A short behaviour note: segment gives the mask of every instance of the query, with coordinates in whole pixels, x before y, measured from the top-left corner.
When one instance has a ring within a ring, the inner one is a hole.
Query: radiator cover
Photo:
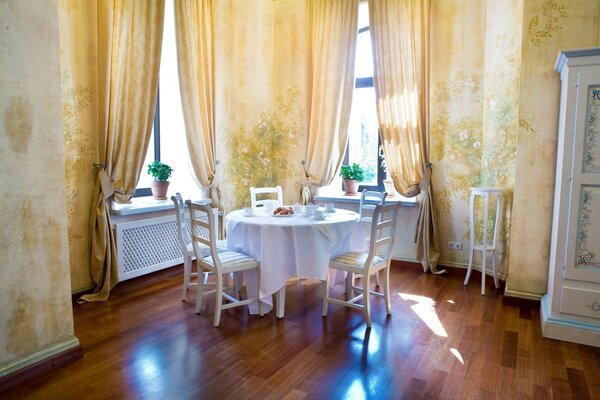
[[[177,225],[175,215],[156,218],[151,218],[115,224],[119,280],[122,281],[183,263],[182,252],[177,237]]]

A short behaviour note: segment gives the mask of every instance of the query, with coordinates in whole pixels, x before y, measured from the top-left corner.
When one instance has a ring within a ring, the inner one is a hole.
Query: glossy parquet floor
[[[212,328],[213,300],[206,301],[202,316],[195,315],[192,292],[188,302],[180,302],[181,267],[176,267],[118,285],[106,303],[74,305],[75,329],[85,355],[73,363],[14,388],[0,397],[25,399],[303,399],[437,399],[600,399],[600,349],[542,338],[538,306],[530,304],[510,305],[490,285],[485,296],[480,296],[477,276],[473,275],[470,287],[463,287],[464,271],[455,270],[444,276],[425,275],[418,266],[396,263],[392,269],[392,317],[386,317],[382,299],[374,299],[373,328],[366,331],[361,311],[330,305],[328,318],[321,318],[321,286],[314,280],[289,281],[287,289],[286,317],[281,321],[272,312],[262,318],[248,315],[245,309],[225,310],[219,328]]]

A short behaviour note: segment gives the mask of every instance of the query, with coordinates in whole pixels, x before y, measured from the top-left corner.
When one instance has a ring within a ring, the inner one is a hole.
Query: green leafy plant
[[[361,182],[364,180],[364,171],[362,167],[357,163],[353,163],[351,166],[347,165],[342,165],[341,168],[340,175],[343,179],[354,180]]]
[[[155,181],[167,181],[172,174],[173,170],[169,165],[162,163],[158,161],[155,161],[150,164],[148,164],[148,168],[147,173],[153,177]]]

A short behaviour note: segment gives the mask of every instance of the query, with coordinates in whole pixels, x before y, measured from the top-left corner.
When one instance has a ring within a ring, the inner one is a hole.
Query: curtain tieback
[[[115,191],[111,182],[110,178],[107,173],[105,169],[100,169],[98,175],[98,176],[100,183],[102,193],[104,200],[108,199],[113,195]]]

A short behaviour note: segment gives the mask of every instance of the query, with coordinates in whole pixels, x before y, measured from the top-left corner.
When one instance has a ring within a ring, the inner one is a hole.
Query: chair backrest
[[[179,191],[174,196],[170,196],[175,205],[175,209],[177,228],[177,234],[179,243],[183,253],[188,250],[188,246],[191,242],[190,229],[186,221],[185,214],[185,203]],[[217,214],[214,220],[214,224],[213,226],[215,234],[215,237],[218,237],[219,222]],[[218,210],[213,209],[213,216],[216,212],[218,215]]]
[[[258,188],[252,187],[250,188],[251,202],[251,207],[253,208],[260,207],[264,206],[265,199],[258,200],[256,195],[269,194],[274,194],[278,197],[276,198],[277,202],[277,206],[283,206],[283,198],[282,189],[280,185],[275,187],[268,187]]]
[[[185,220],[185,205],[181,195],[178,191],[175,196],[171,196],[171,200],[175,203],[175,210],[177,226],[177,234],[181,249],[184,254],[187,250],[187,245],[191,242],[191,238]]]
[[[373,213],[369,245],[369,252],[364,266],[368,268],[376,255],[387,261],[390,259],[394,244],[397,227],[397,217],[399,206],[400,205],[396,203],[376,205]]]
[[[360,220],[362,221],[371,222],[373,218],[373,213],[377,205],[385,204],[385,200],[387,196],[387,192],[370,191],[366,189],[362,191],[360,203],[359,208]]]
[[[197,263],[205,269],[215,272],[215,267],[217,271],[221,269],[221,262],[218,256],[218,252],[216,246],[217,236],[215,228],[215,224],[216,218],[209,204],[202,204],[193,202],[187,199],[185,202],[188,208],[190,216],[190,220],[191,240],[196,256]],[[203,248],[209,247],[211,256],[214,262],[214,268],[209,264],[202,261],[204,253]]]

